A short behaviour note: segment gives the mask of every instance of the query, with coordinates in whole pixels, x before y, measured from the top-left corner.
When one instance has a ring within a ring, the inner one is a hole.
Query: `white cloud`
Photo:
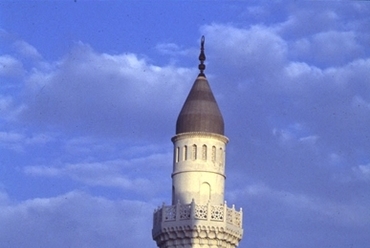
[[[287,74],[288,77],[292,78],[293,81],[295,78],[311,76],[309,77],[317,77],[315,78],[322,76],[322,70],[316,67],[308,65],[307,63],[301,62],[292,62],[286,66],[285,70]],[[299,83],[299,80],[297,80],[298,82],[296,83]]]
[[[41,57],[41,56],[35,47],[34,47],[28,43],[22,40],[19,40],[15,42],[14,45],[18,53],[20,53],[23,57],[35,59],[40,59]]]
[[[201,30],[207,38],[207,46],[210,51],[209,54],[213,54],[212,58],[212,62],[222,69],[223,72],[231,69],[235,72],[236,71],[243,72],[243,74],[250,70],[255,76],[259,77],[265,74],[271,75],[274,72],[280,70],[280,66],[284,63],[287,51],[287,45],[285,41],[270,28],[265,26],[257,25],[252,26],[248,29],[238,28],[231,25],[215,24],[202,26]]]
[[[24,139],[23,135],[17,133],[11,132],[0,132],[0,147],[12,150],[19,152],[22,152],[23,150],[23,142],[22,142]]]
[[[338,9],[332,8],[323,5],[319,12],[317,8],[293,8],[293,9],[287,19],[287,20],[280,23],[275,23],[274,28],[280,33],[284,35],[288,35],[296,37],[309,36],[313,34],[327,31],[335,28],[336,24],[340,20],[338,12]]]
[[[65,194],[50,198],[37,198],[15,203],[0,204],[0,242],[10,248],[23,247],[36,247],[40,248],[47,247],[87,247],[91,248],[96,247],[127,247],[125,246],[155,247],[155,243],[151,239],[151,219],[154,206],[144,202],[125,200],[111,200],[101,197],[95,197],[79,191],[73,191]]]
[[[25,104],[21,103],[19,103],[15,97],[9,94],[10,95],[1,95],[0,93],[0,120],[3,119],[1,120],[12,122],[18,119],[19,118],[19,114],[24,110],[25,106]]]
[[[156,45],[156,49],[161,53],[165,55],[176,56],[180,55],[181,56],[187,56],[191,55],[195,57],[196,57],[199,52],[199,50],[197,49],[185,49],[181,47],[174,43],[161,43]]]
[[[13,102],[13,101],[12,97],[8,96],[1,96],[0,94],[0,112],[5,114],[8,110],[12,104]]]
[[[61,171],[59,168],[43,166],[29,166],[24,168],[24,172],[27,174],[35,176],[46,176],[50,177],[59,176],[63,173]]]
[[[95,52],[87,45],[79,43],[69,55],[62,60],[55,63],[52,70],[34,70],[27,81],[27,106],[22,115],[27,121],[43,123],[47,125],[56,125],[63,128],[71,128],[85,131],[89,134],[107,134],[125,136],[141,136],[144,140],[148,134],[142,130],[147,127],[146,123],[151,122],[152,135],[163,130],[160,126],[168,121],[168,113],[172,113],[181,107],[181,102],[177,96],[185,94],[185,84],[178,82],[192,82],[189,69],[170,66],[161,67],[150,64],[144,59],[139,58],[133,54],[123,54],[119,55],[99,54]]]
[[[1,187],[0,189],[0,209],[1,207],[1,206],[6,205],[8,204],[10,200],[9,199],[8,195]],[[2,186],[1,184],[0,187]]]
[[[170,163],[172,155],[168,154],[152,154],[146,157],[129,159],[126,160],[122,159],[100,162],[85,162],[70,164],[39,166],[28,166],[24,167],[23,171],[26,175],[46,177],[68,178],[86,185],[94,187],[111,187],[133,192],[143,195],[154,195],[158,193],[162,190],[165,191],[166,185],[162,185],[165,180],[158,181],[158,178],[163,177],[165,172],[169,173],[163,165]],[[167,187],[171,187],[169,181]],[[154,173],[151,171],[153,170],[157,171]]]
[[[259,227],[263,233],[287,233],[297,227],[307,230],[311,224],[315,229],[304,233],[313,236],[333,225],[333,233],[348,228],[356,232],[369,222],[368,201],[364,192],[368,184],[368,165],[354,165],[357,154],[367,159],[369,148],[369,95],[370,61],[366,57],[365,40],[353,23],[341,24],[342,13],[338,10],[302,8],[299,12],[293,6],[287,22],[278,23],[270,19],[262,24],[243,27],[246,23],[232,24],[209,24],[202,27],[201,32],[206,35],[207,75],[225,117],[230,144],[228,170],[237,177],[243,177],[239,181],[229,176],[231,188],[242,188],[230,203],[243,204],[248,234]],[[192,70],[173,65],[159,66],[150,60],[131,53],[121,54],[99,53],[80,41],[62,60],[40,63],[27,72],[26,88],[21,99],[6,96],[0,99],[0,107],[9,114],[18,100],[25,106],[19,123],[36,123],[38,128],[55,127],[61,137],[44,137],[40,134],[32,136],[23,134],[17,139],[15,130],[0,137],[4,145],[24,143],[23,149],[31,144],[48,144],[50,139],[60,140],[61,147],[52,147],[50,157],[39,161],[34,158],[28,163],[42,165],[25,167],[23,171],[29,181],[48,178],[54,183],[74,181],[90,190],[115,191],[129,195],[137,195],[148,199],[170,190],[171,147],[163,145],[173,133],[176,116],[196,74],[196,64]],[[158,43],[155,49],[173,59],[183,58],[194,51],[173,43]],[[261,15],[272,12],[270,7],[249,7],[250,14]],[[24,53],[42,59],[35,50],[24,44]],[[33,200],[34,205],[47,206],[51,199]],[[244,187],[246,178],[264,183]],[[273,228],[285,221],[287,229]],[[333,180],[338,174],[351,180]],[[276,19],[284,20],[286,13],[280,12]],[[285,247],[297,247],[290,242],[287,238]],[[142,140],[151,138],[152,147]],[[265,247],[278,247],[272,242]],[[306,222],[296,226],[294,222]],[[278,234],[273,240],[280,241]]]
[[[353,97],[353,99],[352,104],[354,108],[364,109],[366,112],[366,110],[370,110],[370,102],[365,101],[361,96],[356,95],[356,96]]]
[[[333,65],[343,64],[352,59],[357,58],[360,54],[362,48],[357,42],[356,37],[356,33],[352,31],[344,32],[330,31],[315,34],[312,38],[311,48],[309,52],[313,54],[314,58],[319,64],[323,63]]]
[[[299,144],[314,145],[319,138],[319,135],[309,134],[309,131],[305,125],[301,123],[294,123],[282,128],[278,128],[276,127],[272,129],[272,133],[281,143],[282,144],[293,144],[297,145]]]
[[[96,139],[90,136],[81,136],[79,137],[74,137],[70,139],[65,140],[63,145],[63,149],[67,154],[81,156],[86,156],[91,157],[95,155],[102,154],[111,153],[115,153],[119,151],[118,145],[113,142],[104,142],[100,139]]]
[[[22,77],[25,72],[23,68],[23,66],[21,62],[15,58],[9,55],[3,55],[1,56],[0,57],[0,76],[17,77]]]
[[[353,174],[354,172],[355,179],[363,180],[368,181],[370,181],[370,164],[366,164],[364,165],[360,165],[353,167],[352,168]]]
[[[280,208],[276,210],[284,212],[285,216],[290,216],[290,218],[295,218],[299,215],[302,220],[309,218],[313,221],[320,221],[324,218],[331,223],[340,224],[344,226],[366,226],[370,220],[370,211],[367,206],[362,203],[345,203],[334,201],[316,196],[312,196],[305,194],[292,191],[280,190],[271,188],[265,184],[251,184],[244,188],[230,193],[232,200],[243,204],[240,199],[244,200],[246,205],[250,208],[251,201],[255,204],[268,204],[264,201],[267,201],[271,208],[276,207]]]
[[[311,135],[309,136],[303,137],[299,139],[301,142],[313,145],[316,144],[316,143],[319,138],[317,135]]]
[[[40,145],[42,145],[41,146],[54,140],[54,139],[51,135],[47,134],[32,134],[28,136],[22,133],[12,131],[8,132],[0,131],[0,147],[7,149],[13,150],[19,152],[23,152],[27,146]]]
[[[368,177],[370,177],[370,164],[366,165],[360,165],[359,167],[359,171],[360,169],[361,173]]]
[[[23,140],[23,135],[17,133],[11,132],[0,132],[0,140],[1,142],[10,143],[17,143]]]

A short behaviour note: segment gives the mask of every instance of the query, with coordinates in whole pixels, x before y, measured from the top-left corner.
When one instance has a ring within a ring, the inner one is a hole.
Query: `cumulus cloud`
[[[154,247],[154,243],[150,240],[151,230],[151,215],[154,205],[145,202],[125,200],[112,200],[102,197],[95,197],[83,192],[78,191],[74,191],[65,194],[49,198],[36,198],[20,202],[0,202],[0,220],[2,224],[0,227],[0,243],[10,247],[110,247],[124,247],[129,246]]]
[[[144,59],[139,58],[133,54],[125,54],[117,55],[101,54],[94,52],[90,46],[79,43],[68,56],[56,63],[52,70],[45,71],[41,70],[36,70],[32,73],[27,81],[27,107],[22,114],[23,118],[28,121],[42,123],[75,129],[89,133],[117,135],[123,137],[135,136],[140,137],[144,140],[148,138],[147,133],[149,129],[153,134],[162,132],[162,126],[169,122],[168,113],[172,113],[175,117],[174,111],[181,107],[178,95],[184,95],[184,82],[192,81],[190,70],[185,68],[176,68],[172,66],[161,67],[150,64]],[[145,125],[151,122],[150,126]]]
[[[313,215],[316,222],[324,221],[336,225],[336,212],[342,226],[359,223],[370,214],[366,209],[369,204],[368,198],[362,199],[358,205],[350,203],[363,198],[364,191],[357,189],[357,183],[343,178],[353,178],[353,172],[364,174],[353,159],[356,153],[368,159],[370,147],[369,137],[370,113],[368,109],[369,95],[369,60],[357,52],[365,48],[365,44],[360,42],[359,33],[355,31],[328,31],[335,26],[325,27],[310,31],[306,45],[308,50],[312,49],[313,43],[323,39],[332,39],[348,48],[343,50],[339,49],[334,61],[325,60],[325,55],[321,54],[316,60],[310,60],[311,56],[297,57],[294,43],[302,41],[301,37],[288,36],[288,31],[294,28],[303,32],[306,24],[298,22],[293,26],[285,26],[286,30],[282,31],[278,26],[253,26],[245,28],[228,25],[213,24],[203,27],[202,31],[206,30],[207,50],[214,54],[208,67],[208,73],[215,65],[217,77],[209,77],[212,85],[216,85],[216,92],[221,92],[218,99],[225,117],[227,134],[230,139],[227,169],[230,189],[242,187],[245,183],[257,181],[268,182],[271,187],[285,193],[286,189],[295,189],[293,192],[307,192],[302,199],[295,193],[294,201],[301,202],[302,207],[306,205],[308,209],[296,209],[297,213],[301,211],[307,214],[304,220],[309,220]],[[266,204],[288,206],[271,199],[260,201],[255,204],[260,207]],[[234,202],[247,206],[252,204],[247,200],[240,200],[239,196]],[[325,16],[336,19],[333,11],[332,17],[328,11]],[[279,208],[282,214],[288,214],[283,208]],[[247,46],[253,47],[252,51],[248,52]],[[326,68],[324,63],[332,65]],[[342,204],[343,200],[349,204]],[[267,207],[267,211],[274,211]],[[349,48],[352,52],[346,53]],[[210,36],[214,42],[210,42]]]
[[[152,154],[147,157],[132,158],[128,160],[120,159],[111,161],[95,162],[84,162],[72,164],[67,163],[60,165],[36,166],[27,166],[22,169],[26,175],[42,177],[68,178],[86,185],[94,187],[108,187],[117,188],[126,191],[134,192],[141,195],[154,196],[162,192],[166,192],[166,189],[170,187],[170,183],[167,179],[159,180],[157,178],[163,178],[169,171],[165,169],[171,166],[163,166],[170,163],[171,159],[171,154],[168,153],[164,154]],[[162,162],[167,160],[167,164]],[[167,182],[167,184],[162,183]]]
[[[3,55],[1,56],[0,57],[0,76],[15,77],[22,77],[25,72],[23,68],[23,66],[21,62],[15,58],[9,55]]]
[[[27,146],[38,145],[43,145],[53,140],[53,137],[47,134],[34,134],[27,136],[25,134],[16,132],[6,132],[0,131],[0,147],[20,152],[24,151]]]
[[[237,82],[242,82],[249,79],[260,80],[264,79],[266,75],[273,75],[280,70],[286,58],[287,48],[286,42],[269,27],[260,25],[255,25],[247,29],[235,27],[231,25],[216,24],[206,25],[201,28],[201,32],[207,37],[207,46],[208,52],[211,62],[215,64],[216,69],[220,70],[231,80],[237,80]]]
[[[23,110],[24,106],[22,103],[20,104],[16,102],[12,96],[8,95],[0,95],[0,112],[1,114],[0,119],[6,121],[13,121],[15,120],[19,117],[19,113]]]
[[[325,217],[331,220],[329,221],[335,223],[339,222],[343,226],[351,225],[352,226],[366,226],[370,220],[370,212],[365,205],[357,204],[345,204],[338,202],[332,202],[327,199],[323,199],[293,192],[273,190],[266,186],[262,186],[258,192],[259,197],[266,197],[287,205],[286,211],[292,211],[301,215],[305,215],[316,216],[313,218],[321,218]],[[319,217],[315,214],[321,215]]]
[[[23,140],[23,136],[17,133],[7,132],[0,132],[0,145],[3,147],[18,151],[22,151],[22,145],[21,141]]]
[[[366,164],[364,165],[359,165],[352,168],[355,178],[355,179],[364,180],[366,181],[367,179],[369,182],[370,178],[370,164]]]
[[[40,59],[41,57],[40,53],[39,53],[35,47],[26,42],[22,40],[19,40],[14,43],[16,50],[22,57],[34,59]]]
[[[315,34],[308,38],[304,38],[296,41],[293,45],[295,56],[299,59],[310,57],[307,61],[321,67],[325,67],[338,65],[342,65],[351,60],[359,57],[362,53],[362,49],[357,40],[356,33],[352,31],[343,31],[343,32],[331,30]]]
[[[245,238],[241,243],[251,247],[315,247],[318,243],[324,247],[351,247],[369,243],[369,189],[370,111],[370,63],[367,47],[368,11],[350,4],[345,7],[331,7],[324,3],[322,8],[314,8],[307,1],[300,9],[280,7],[277,19],[247,26],[243,23],[216,23],[203,25],[199,31],[206,36],[207,76],[225,118],[226,134],[230,139],[227,152],[227,200],[244,208]],[[50,178],[54,182],[74,182],[73,187],[115,191],[150,201],[164,193],[170,195],[171,147],[169,139],[174,133],[175,120],[196,73],[196,65],[191,69],[175,65],[193,49],[174,44],[160,43],[156,47],[158,51],[177,60],[175,64],[160,66],[150,60],[132,53],[113,54],[97,52],[87,44],[80,42],[60,60],[40,63],[26,73],[24,91],[16,97],[2,96],[0,100],[0,112],[9,114],[16,109],[17,123],[13,117],[7,126],[17,124],[38,130],[53,126],[62,135],[57,137],[59,147],[50,152],[48,139],[37,135],[33,138],[17,130],[0,132],[3,148],[29,140],[29,144],[46,142],[41,163],[35,153],[28,165],[20,169],[29,181]],[[266,6],[249,8],[249,13],[267,16],[276,9]],[[87,196],[87,202],[91,204],[104,199]],[[0,202],[9,202],[8,196],[0,194]],[[44,198],[41,202],[55,202],[56,198]],[[13,63],[15,68],[21,68],[19,64]],[[142,187],[150,189],[143,193]]]
[[[165,55],[174,56],[191,56],[195,57],[198,55],[199,51],[198,49],[185,49],[174,43],[161,43],[156,45],[156,49],[161,53]]]
[[[286,246],[290,247],[294,247],[298,244],[306,243],[312,236],[319,240],[326,240],[328,246],[341,246],[343,242],[347,242],[359,244],[359,246],[368,239],[367,235],[361,230],[367,230],[369,227],[369,222],[370,214],[368,206],[368,202],[344,202],[340,199],[334,201],[321,196],[298,192],[293,189],[289,190],[281,190],[272,188],[264,183],[259,183],[255,184],[251,184],[239,189],[231,191],[227,194],[229,198],[230,202],[239,202],[238,206],[244,205],[243,210],[245,232],[249,232],[249,237],[263,233],[264,241],[258,241],[252,238],[246,243],[259,245],[262,242],[264,245],[282,247]],[[308,247],[317,241],[310,241]],[[336,238],[328,240],[328,236]],[[293,240],[292,233],[296,236]],[[335,231],[330,228],[335,227]]]

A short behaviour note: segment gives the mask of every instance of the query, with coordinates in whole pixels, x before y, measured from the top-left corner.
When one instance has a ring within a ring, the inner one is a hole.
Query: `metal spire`
[[[201,49],[199,57],[200,63],[198,67],[200,71],[199,75],[197,76],[203,76],[205,77],[204,71],[206,67],[204,63],[204,62],[206,59],[206,57],[204,51],[204,45],[205,39],[204,34],[201,39]]]

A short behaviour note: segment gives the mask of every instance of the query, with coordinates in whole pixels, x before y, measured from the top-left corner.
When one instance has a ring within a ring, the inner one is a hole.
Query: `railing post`
[[[243,212],[241,207],[240,209],[240,220],[239,227],[241,228],[242,227],[243,217]]]
[[[207,206],[207,221],[208,221],[212,218],[210,217],[211,213],[209,212],[211,212],[210,209],[211,211],[210,207],[211,209],[210,205],[210,201],[208,201]]]
[[[227,213],[227,203],[225,200],[224,205],[224,222],[227,223],[227,216],[228,218]]]
[[[232,222],[234,226],[236,223],[236,218],[235,214],[236,210],[235,211],[235,206],[233,203],[232,208]]]
[[[176,208],[175,211],[176,215],[175,218],[177,222],[180,218],[179,216],[180,214],[179,215],[180,210],[179,212],[180,208],[180,201],[178,201],[175,208]]]
[[[192,200],[191,205],[190,216],[191,214],[190,219],[193,220],[195,219],[195,202],[193,198]]]
[[[164,222],[165,220],[165,202],[164,204],[163,202],[162,207],[160,211],[161,211],[162,218],[161,222]]]

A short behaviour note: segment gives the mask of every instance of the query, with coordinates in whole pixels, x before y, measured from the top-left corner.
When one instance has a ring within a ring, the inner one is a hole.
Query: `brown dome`
[[[195,81],[186,100],[178,117],[176,125],[176,134],[184,133],[189,132],[202,132],[213,133],[217,134],[224,135],[224,121],[207,79],[204,75],[199,75]]]

